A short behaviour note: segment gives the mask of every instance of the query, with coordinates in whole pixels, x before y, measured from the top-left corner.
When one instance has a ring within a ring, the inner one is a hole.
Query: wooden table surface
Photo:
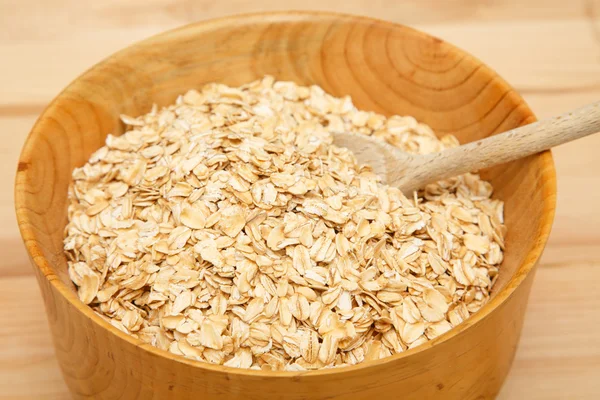
[[[91,65],[124,46],[153,34],[195,21],[240,12],[292,9],[320,9],[367,15],[410,25],[443,38],[469,51],[494,68],[524,96],[539,117],[549,116],[600,99],[600,1],[586,0],[329,0],[252,0],[129,0],[82,1],[78,0],[0,0],[0,181],[0,246],[2,253],[0,264],[0,399],[65,399],[69,397],[55,359],[40,294],[19,236],[13,209],[13,181],[19,152],[27,133],[44,106],[71,80]],[[513,367],[499,399],[596,399],[600,390],[600,230],[600,134],[559,148],[554,153],[558,176],[558,207],[553,232],[534,282],[522,338]]]

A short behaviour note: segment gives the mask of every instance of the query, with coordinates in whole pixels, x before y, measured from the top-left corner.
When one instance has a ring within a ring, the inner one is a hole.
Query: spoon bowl
[[[346,133],[334,133],[333,136],[335,145],[339,147],[343,147],[352,151],[360,164],[368,165],[373,169],[374,173],[380,177],[384,183],[400,188],[406,196],[411,196],[412,192],[420,188],[424,183],[413,179],[414,171],[411,170],[426,162],[426,156],[422,155],[409,153],[402,151],[379,138],[362,134]]]

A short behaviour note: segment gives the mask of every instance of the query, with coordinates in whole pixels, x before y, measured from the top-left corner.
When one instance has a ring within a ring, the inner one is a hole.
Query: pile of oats
[[[108,136],[105,147],[98,150],[84,167],[74,170],[64,242],[72,281],[77,285],[80,299],[117,328],[153,346],[197,360],[234,367],[268,370],[307,370],[356,364],[402,352],[443,334],[481,308],[488,299],[503,256],[503,202],[491,199],[492,186],[471,173],[431,185],[413,198],[406,198],[399,190],[383,185],[367,166],[358,166],[352,152],[332,145],[331,132],[352,132],[379,136],[405,151],[427,153],[458,145],[454,136],[437,139],[432,130],[411,117],[385,116],[357,110],[349,98],[333,98],[317,86],[305,87],[267,77],[236,89],[215,83],[182,95],[174,105],[137,118],[121,117],[131,129],[121,137]]]

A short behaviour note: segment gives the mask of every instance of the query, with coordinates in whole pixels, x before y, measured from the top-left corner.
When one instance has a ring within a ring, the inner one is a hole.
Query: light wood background
[[[0,399],[66,399],[68,395],[55,359],[38,288],[19,236],[13,210],[13,180],[20,148],[31,126],[46,104],[71,80],[91,65],[126,45],[150,35],[194,21],[241,12],[292,9],[319,9],[361,14],[407,24],[441,37],[473,53],[505,77],[525,98],[539,117],[549,116],[600,99],[600,0],[339,0],[322,1],[314,0],[128,0],[83,1],[79,0],[0,0],[0,262]],[[554,152],[558,175],[558,208],[553,232],[534,283],[521,342],[513,368],[499,399],[596,399],[600,388],[600,134],[559,148]]]

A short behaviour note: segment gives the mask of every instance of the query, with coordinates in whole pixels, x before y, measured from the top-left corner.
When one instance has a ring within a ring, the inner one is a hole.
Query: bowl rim
[[[185,32],[204,32],[237,23],[246,24],[253,22],[275,21],[280,22],[299,20],[313,20],[321,18],[342,18],[365,23],[401,28],[421,36],[438,40],[458,52],[467,56],[489,74],[494,76],[501,87],[514,95],[515,101],[527,117],[520,124],[536,121],[535,116],[523,98],[500,76],[492,69],[476,57],[452,44],[408,26],[375,18],[342,13],[323,11],[276,11],[245,13],[200,21],[162,32],[134,43],[108,56],[85,71],[72,81],[51,101],[38,118],[27,137],[20,155],[15,184],[15,208],[20,234],[32,262],[53,288],[65,298],[78,311],[94,323],[105,329],[107,333],[127,342],[136,348],[153,356],[166,358],[171,361],[215,372],[259,378],[321,377],[359,371],[376,366],[380,367],[389,366],[396,362],[427,351],[462,334],[472,326],[478,324],[489,316],[493,310],[501,306],[527,277],[538,261],[544,249],[549,236],[554,218],[556,205],[556,174],[552,154],[548,151],[532,156],[538,158],[541,163],[540,177],[542,181],[543,215],[537,240],[506,286],[478,311],[458,326],[438,337],[414,348],[385,358],[342,367],[303,371],[270,371],[243,369],[208,363],[191,359],[174,354],[145,343],[119,330],[94,312],[91,308],[80,301],[76,293],[61,281],[52,268],[53,260],[46,259],[36,240],[36,234],[29,229],[31,225],[25,206],[26,193],[19,188],[25,187],[27,179],[27,169],[20,166],[27,164],[33,151],[33,144],[43,128],[45,116],[53,114],[58,100],[81,79],[106,62],[116,57],[121,57],[141,45],[148,45],[163,38]]]

